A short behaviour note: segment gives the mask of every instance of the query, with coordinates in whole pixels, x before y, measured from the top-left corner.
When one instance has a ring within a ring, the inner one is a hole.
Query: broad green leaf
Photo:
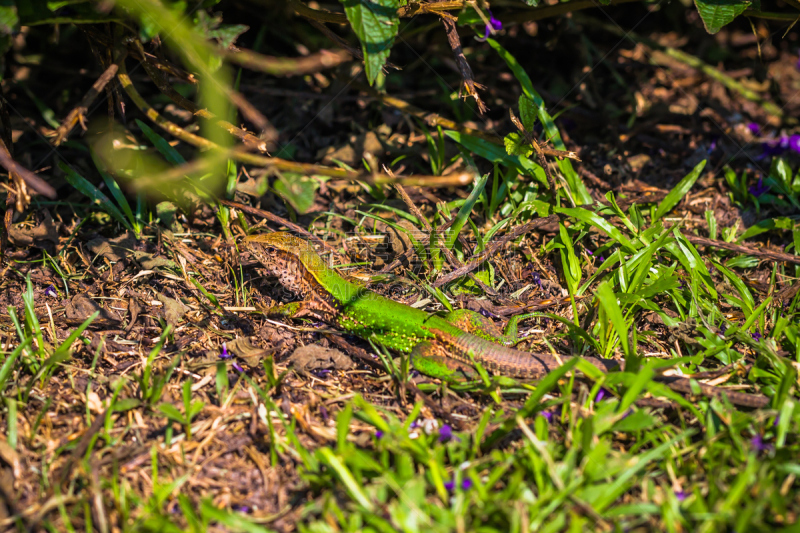
[[[520,119],[525,129],[532,134],[539,111],[539,109],[533,99],[524,94],[519,97],[519,105]]]
[[[659,205],[653,218],[653,222],[657,221],[671,210],[687,194],[699,177],[708,160],[703,160],[672,189],[662,201]]]
[[[724,26],[728,24],[745,11],[752,3],[746,0],[695,0],[695,4],[707,31],[711,34],[715,34]]]
[[[399,27],[399,18],[396,11],[400,6],[400,0],[340,0],[344,6],[346,16],[362,45],[364,57],[366,75],[370,85],[374,83],[387,60]]]
[[[313,206],[317,190],[319,186],[318,182],[310,177],[297,174],[290,174],[286,173],[278,177],[274,184],[275,191],[280,195],[300,214],[304,214]]]
[[[528,157],[533,154],[533,150],[530,144],[526,143],[523,137],[519,133],[511,132],[504,139],[505,148],[508,155],[517,156]]]

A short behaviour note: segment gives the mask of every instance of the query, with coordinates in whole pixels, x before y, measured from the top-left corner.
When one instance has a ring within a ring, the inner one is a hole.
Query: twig
[[[119,54],[115,62],[109,66],[95,82],[86,94],[78,106],[72,109],[56,131],[56,136],[53,141],[53,146],[58,146],[67,139],[70,133],[77,123],[82,120],[89,107],[104,89],[109,82],[115,77],[119,68],[119,64],[124,61],[127,55],[127,50],[122,49]]]
[[[16,173],[25,183],[29,187],[36,192],[51,199],[55,200],[58,197],[54,188],[41,178],[15,161],[11,156],[4,142],[0,141],[0,164],[10,173]]]
[[[202,118],[215,121],[217,125],[238,139],[247,147],[263,152],[267,151],[266,143],[251,133],[236,126],[227,121],[216,119],[215,115],[207,110],[200,107],[180,94],[170,85],[163,72],[153,62],[153,58],[146,54],[138,38],[134,43],[143,58],[140,63],[159,90],[179,106]]]
[[[785,253],[759,249],[711,239],[689,234],[684,231],[683,234],[689,242],[697,245],[714,247],[769,260],[785,262],[800,265],[800,256],[797,256]]]
[[[474,129],[463,126],[453,121],[441,117],[437,114],[424,111],[405,101],[399,98],[380,93],[370,87],[357,84],[353,84],[354,87],[362,91],[379,100],[386,105],[393,107],[404,113],[415,117],[423,121],[430,126],[440,126],[445,129],[449,129],[477,137],[497,145],[503,145],[503,139],[495,134]]]
[[[488,110],[478,94],[476,88],[480,86],[474,80],[474,76],[463,52],[457,30],[456,20],[450,16],[442,16],[441,19],[446,31],[448,42],[453,52],[458,69],[462,79],[463,86],[468,96],[474,98],[480,114],[483,115]]]
[[[313,73],[336,66],[351,59],[350,54],[344,50],[329,51],[325,50],[299,58],[291,58],[267,56],[248,50],[231,51],[227,50],[219,50],[220,55],[229,61],[251,69],[278,76],[293,76]]]
[[[452,174],[445,176],[420,176],[392,177],[333,168],[312,164],[295,162],[277,158],[273,158],[238,150],[225,151],[215,143],[185,130],[176,124],[166,119],[147,103],[134,87],[123,62],[117,75],[121,85],[136,106],[154,123],[177,138],[203,150],[215,150],[240,162],[258,166],[274,168],[283,171],[309,175],[322,175],[334,178],[376,184],[401,183],[407,185],[434,187],[456,186],[465,185],[472,180],[472,175],[466,172]],[[212,164],[216,158],[206,158],[198,162],[189,163],[190,167],[177,167],[159,175],[135,180],[134,185],[138,187],[145,187],[168,179],[173,180],[180,179],[187,169],[196,169]]]

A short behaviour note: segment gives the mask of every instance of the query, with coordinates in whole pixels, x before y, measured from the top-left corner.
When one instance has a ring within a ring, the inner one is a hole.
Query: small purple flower
[[[503,28],[502,22],[497,19],[495,19],[490,10],[487,9],[490,19],[489,24],[485,26],[485,29],[483,38],[475,38],[481,42],[485,42],[493,31],[491,30],[498,31]]]
[[[444,424],[439,431],[439,442],[447,442],[453,438],[452,427],[448,424]]]
[[[244,371],[244,370],[237,362],[233,362],[232,365],[233,369],[241,373],[245,372]]]
[[[780,419],[779,415],[776,415],[775,419],[773,423],[773,425],[775,428],[778,424]]]
[[[605,261],[604,255],[603,257],[602,255],[598,257],[598,259],[601,263]]]
[[[688,496],[688,493],[682,490],[677,490],[673,492],[676,498],[679,502],[683,502]]]
[[[533,272],[533,280],[534,284],[538,286],[539,288],[543,290],[543,285],[542,283],[540,274],[537,272]]]
[[[471,489],[473,485],[473,482],[471,478],[467,477],[462,480],[461,484],[461,488],[463,491],[467,491]]]
[[[46,288],[44,292],[45,296],[49,296],[56,297],[57,293],[54,286],[52,284]]]
[[[587,248],[585,248],[586,253],[591,256],[593,255],[593,252]]]
[[[607,396],[611,396],[611,394],[606,389],[601,387],[598,392],[595,398],[595,403],[597,403]]]
[[[796,67],[799,71],[800,69],[800,58],[799,58],[796,64]]]
[[[771,451],[773,448],[773,444],[765,443],[762,436],[757,434],[751,440],[751,445],[753,449],[759,452],[767,451]]]
[[[329,420],[330,417],[329,412],[325,406],[324,405],[320,405],[319,407],[319,411],[321,416],[325,421]]]
[[[481,308],[478,312],[483,316],[487,318],[491,318],[493,315],[492,313],[485,309]]]
[[[242,505],[233,505],[232,508],[235,511],[246,514],[250,512],[250,508],[248,506]]]
[[[227,348],[226,343],[222,343],[222,353],[218,356],[222,359],[227,359],[231,357],[231,356],[228,352]]]
[[[757,331],[751,334],[754,341],[759,342],[761,341],[763,337],[761,333]]]
[[[444,486],[445,488],[448,492],[452,492],[455,488],[455,482],[454,480],[450,480],[452,481],[445,482]]]
[[[749,130],[753,135],[757,135],[759,134],[761,130],[760,126],[757,123],[751,122],[746,125]]]
[[[409,426],[409,429],[414,429],[418,427],[418,423],[417,420],[413,420]]]
[[[794,134],[789,137],[789,149],[799,154],[800,154],[800,134]]]
[[[548,423],[552,423],[554,415],[554,413],[549,411],[544,411],[539,414],[542,416],[546,419]]]
[[[789,137],[783,135],[779,139],[768,141],[762,144],[762,148],[764,155],[769,156],[779,155],[785,151],[789,146]]]
[[[757,184],[752,186],[748,189],[749,193],[756,197],[759,197],[770,190],[770,188],[768,185],[764,185],[762,177],[759,177]]]
[[[384,432],[380,430],[376,430],[375,435],[375,436],[377,439],[381,439],[384,435]]]
[[[709,146],[707,153],[710,154],[717,148],[717,138],[713,139]]]

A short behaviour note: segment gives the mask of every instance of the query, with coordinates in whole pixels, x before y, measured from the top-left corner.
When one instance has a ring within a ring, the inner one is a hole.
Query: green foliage
[[[707,31],[711,34],[715,34],[724,26],[730,23],[752,5],[755,4],[756,9],[760,9],[760,0],[753,2],[749,0],[695,0],[695,4]]]
[[[366,76],[371,85],[375,83],[389,56],[390,51],[399,28],[399,19],[397,11],[401,4],[400,0],[340,0],[353,30],[361,42],[365,65]]]

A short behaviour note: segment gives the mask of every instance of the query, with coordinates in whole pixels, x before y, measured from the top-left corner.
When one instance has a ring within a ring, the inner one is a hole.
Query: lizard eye
[[[266,250],[269,253],[273,253],[277,250],[273,247],[267,247]]]

